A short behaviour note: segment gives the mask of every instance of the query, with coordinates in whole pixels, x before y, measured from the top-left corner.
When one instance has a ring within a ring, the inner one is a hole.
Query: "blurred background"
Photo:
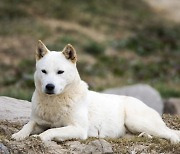
[[[180,5],[180,1],[176,0],[172,1],[168,0],[96,0],[38,0],[1,0],[0,3],[0,95],[4,95],[22,99],[30,100],[34,90],[33,73],[35,69],[35,63],[34,54],[37,44],[37,40],[41,39],[47,46],[51,50],[56,50],[61,51],[67,43],[71,43],[77,51],[79,60],[77,65],[82,79],[86,81],[92,90],[101,91],[113,87],[119,87],[127,85],[131,85],[137,83],[145,83],[150,85],[159,91],[162,97],[166,99],[174,97],[176,98],[180,97]]]

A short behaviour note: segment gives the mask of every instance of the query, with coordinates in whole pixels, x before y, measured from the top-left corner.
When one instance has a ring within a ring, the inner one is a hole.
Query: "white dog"
[[[102,138],[106,137],[113,138],[118,138],[124,136],[127,129],[128,130],[133,133],[139,133],[167,139],[171,141],[171,143],[180,143],[180,131],[171,129],[167,127],[158,113],[153,109],[145,105],[144,103],[137,99],[132,97],[112,95],[108,94],[102,94],[88,90],[87,84],[83,81],[81,79],[77,70],[76,65],[77,57],[75,49],[69,44],[64,48],[62,52],[49,51],[43,43],[39,40],[36,55],[36,71],[34,76],[36,88],[32,98],[32,111],[30,120],[19,132],[12,135],[12,138],[18,140],[22,140],[32,134],[40,134],[38,135],[44,142],[50,140],[61,141],[74,138],[81,139],[85,139],[88,137],[98,137]]]

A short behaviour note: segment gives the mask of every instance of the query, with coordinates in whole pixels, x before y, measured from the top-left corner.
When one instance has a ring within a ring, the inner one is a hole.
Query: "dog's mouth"
[[[54,90],[49,90],[45,89],[44,92],[45,94],[50,96],[51,95],[57,95],[62,94],[63,90],[62,89],[58,90],[60,91],[58,92]]]
[[[52,95],[56,93],[53,91],[45,91],[45,94]]]

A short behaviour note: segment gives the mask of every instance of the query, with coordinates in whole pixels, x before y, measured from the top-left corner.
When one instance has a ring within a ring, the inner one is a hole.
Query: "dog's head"
[[[41,91],[41,92],[49,95],[56,94],[56,95],[60,94],[64,92],[73,84],[78,80],[79,80],[79,75],[76,66],[77,57],[76,52],[72,45],[69,44],[65,46],[65,47],[62,52],[50,51],[47,48],[40,40],[38,44],[36,52],[36,64],[35,81],[35,85],[37,89]]]

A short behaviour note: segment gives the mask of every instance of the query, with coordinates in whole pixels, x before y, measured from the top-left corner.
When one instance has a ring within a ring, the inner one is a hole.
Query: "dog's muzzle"
[[[54,92],[55,86],[52,84],[47,84],[45,88],[45,93],[48,94],[54,94]]]

